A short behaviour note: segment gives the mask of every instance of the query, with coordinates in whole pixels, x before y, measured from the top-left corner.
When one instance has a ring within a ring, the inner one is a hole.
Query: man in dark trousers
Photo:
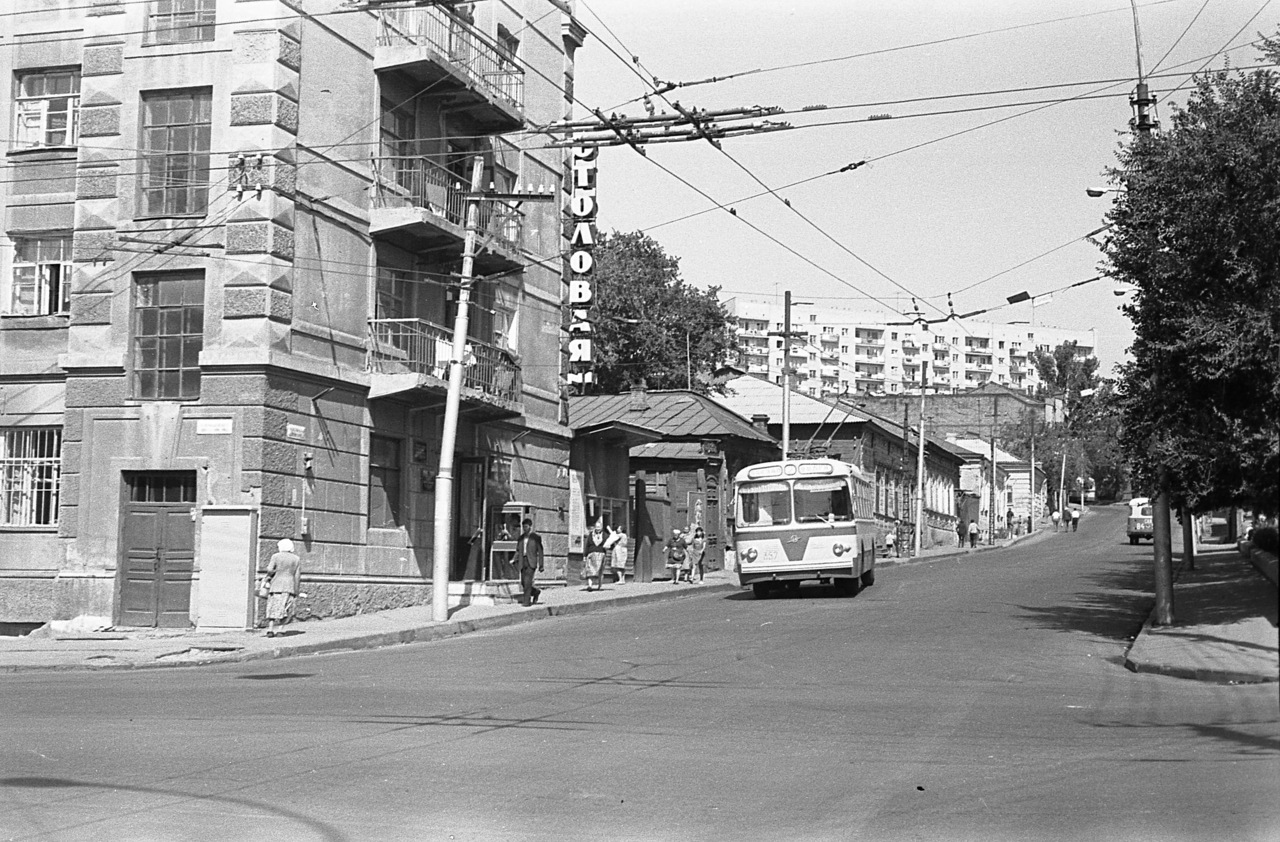
[[[515,564],[519,570],[523,593],[522,601],[525,606],[531,606],[537,602],[541,590],[534,586],[535,573],[544,570],[543,543],[540,535],[533,530],[533,521],[529,518],[525,518],[522,523],[522,532],[517,541]]]

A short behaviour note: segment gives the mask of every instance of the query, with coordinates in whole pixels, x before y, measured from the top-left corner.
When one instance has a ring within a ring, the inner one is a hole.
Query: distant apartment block
[[[926,387],[929,391],[958,392],[991,383],[1034,394],[1042,383],[1029,355],[1036,350],[1049,351],[1066,342],[1077,342],[1079,356],[1093,356],[1096,345],[1096,331],[966,320],[955,320],[933,325],[929,334],[914,325],[889,324],[907,320],[898,315],[799,303],[792,306],[791,329],[804,335],[785,341],[778,335],[784,330],[783,302],[739,297],[726,302],[728,310],[736,320],[741,353],[740,364],[747,371],[780,384],[784,367],[795,369],[794,388],[815,398],[860,394],[889,395],[919,393],[922,367],[926,367]]]

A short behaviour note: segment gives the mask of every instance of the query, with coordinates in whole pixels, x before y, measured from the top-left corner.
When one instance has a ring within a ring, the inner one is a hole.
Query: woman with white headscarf
[[[268,624],[266,636],[273,637],[277,634],[276,623],[285,623],[291,618],[295,599],[299,593],[300,573],[300,558],[294,551],[294,543],[286,537],[277,543],[278,551],[270,557],[266,571],[268,595],[266,613]]]

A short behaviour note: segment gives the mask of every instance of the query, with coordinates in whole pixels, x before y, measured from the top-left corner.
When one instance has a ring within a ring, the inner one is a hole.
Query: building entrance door
[[[169,628],[184,628],[191,625],[190,602],[194,563],[194,524],[192,513],[196,499],[195,472],[138,472],[125,474],[127,497],[123,512],[118,625]]]
[[[485,531],[486,515],[485,481],[487,474],[487,459],[483,457],[467,457],[459,460],[457,473],[456,532],[454,539],[455,554],[452,580],[479,581],[483,579],[484,560],[487,552],[487,543]]]

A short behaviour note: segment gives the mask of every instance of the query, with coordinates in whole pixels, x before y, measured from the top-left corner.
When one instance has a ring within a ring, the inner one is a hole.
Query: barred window
[[[61,471],[61,430],[56,428],[0,428],[0,526],[19,527],[44,526],[56,526],[58,521],[59,498]]]
[[[137,215],[142,217],[203,215],[207,207],[209,183],[209,159],[211,124],[211,93],[208,89],[171,91],[144,94],[142,99],[143,117],[142,121],[140,191]]]
[[[72,238],[66,234],[42,237],[14,237],[15,250],[9,296],[3,312],[14,315],[46,315],[69,312]]]
[[[18,148],[69,146],[77,144],[80,83],[80,70],[75,68],[23,73],[19,75],[15,104],[16,124],[15,140]]]
[[[216,0],[152,0],[149,11],[148,24],[148,44],[167,44],[215,40],[215,14]]]
[[[170,400],[193,399],[199,396],[200,371],[197,359],[203,344],[204,279],[202,272],[176,272],[137,276],[135,287],[133,351],[134,398],[145,400]]]

